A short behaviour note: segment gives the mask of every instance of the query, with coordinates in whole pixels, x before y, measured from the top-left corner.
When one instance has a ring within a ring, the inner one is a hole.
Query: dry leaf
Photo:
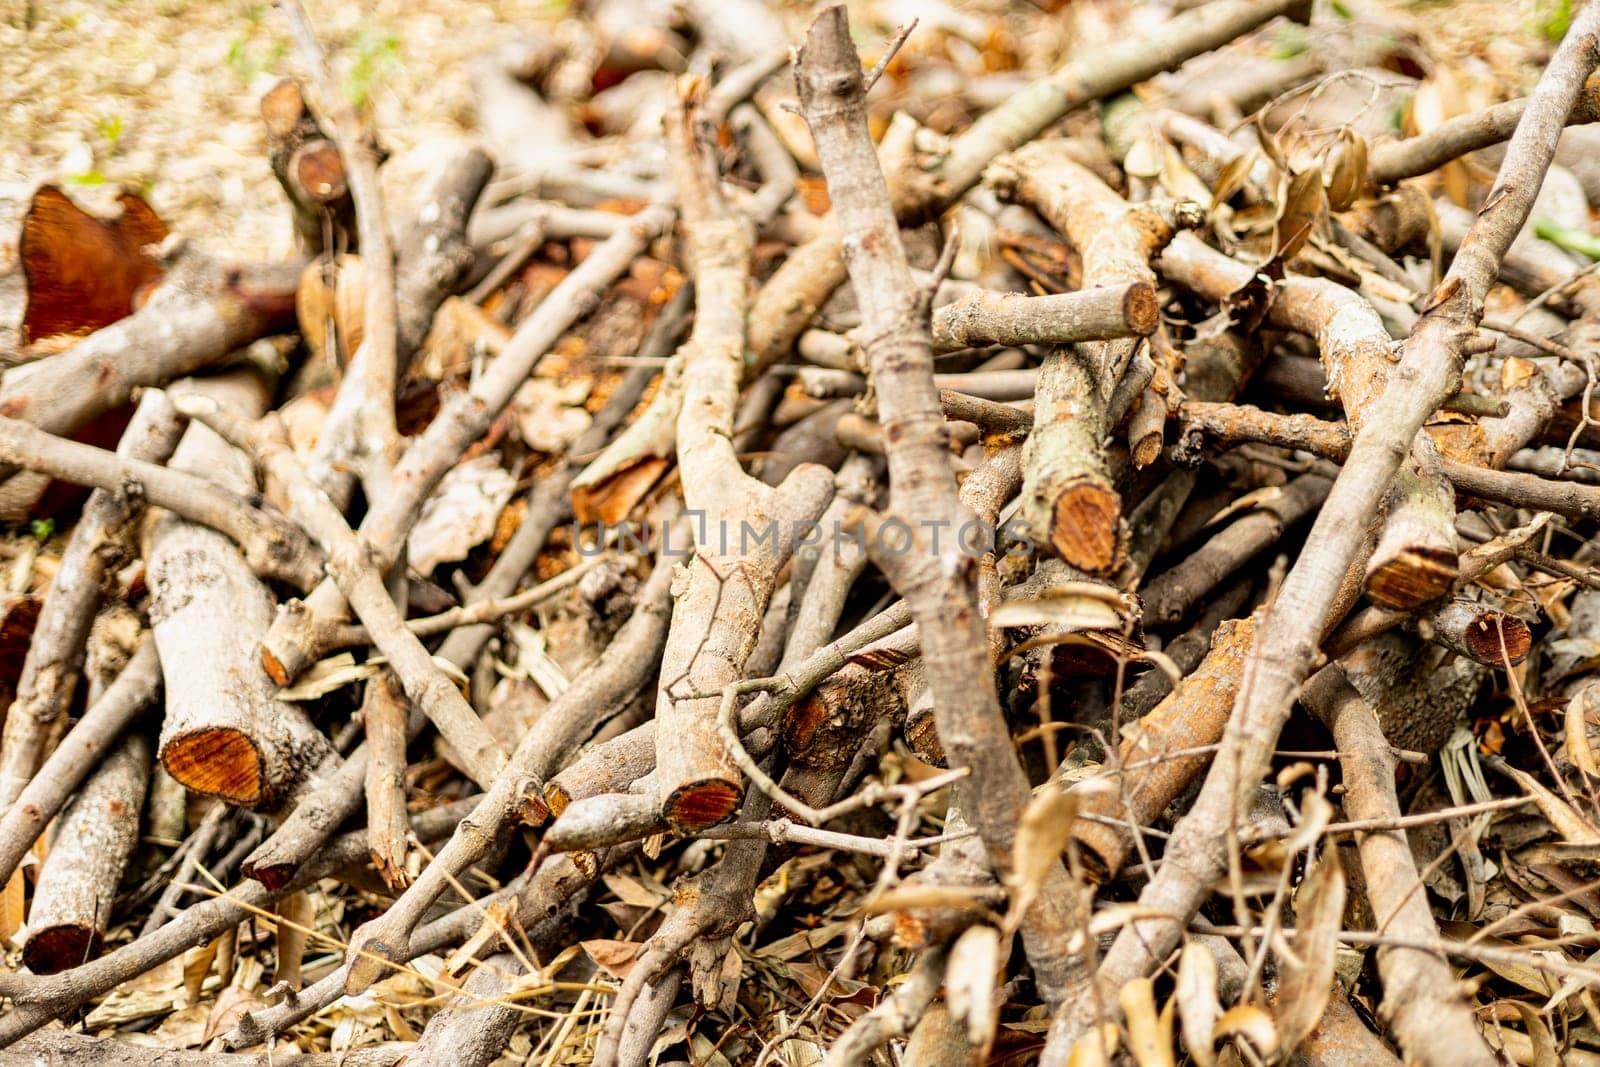
[[[643,945],[637,942],[607,939],[591,939],[580,942],[583,949],[596,965],[614,978],[624,979],[636,963]]]
[[[1544,786],[1533,776],[1509,764],[1502,764],[1505,771],[1532,797],[1544,816],[1567,843],[1586,846],[1600,845],[1600,834],[1588,821],[1561,798]]]
[[[21,870],[16,870],[7,882],[0,896],[0,941],[14,942],[15,933],[22,927],[25,917],[25,907],[23,874]]]
[[[568,379],[530,378],[518,391],[513,403],[519,434],[524,444],[533,450],[555,454],[562,453],[591,423],[592,417],[582,405],[591,390],[591,383],[584,379]]]
[[[667,894],[651,889],[633,877],[617,873],[607,873],[602,879],[607,888],[624,903],[635,906],[649,908],[657,907],[666,898]]]
[[[1213,209],[1229,200],[1233,195],[1243,188],[1258,158],[1258,150],[1253,148],[1221,167],[1211,198],[1211,204]]]
[[[279,690],[277,696],[280,700],[293,702],[314,700],[349,684],[367,679],[377,674],[381,664],[370,659],[366,662],[357,664],[352,653],[345,652],[329,657],[316,663],[294,684]]]
[[[189,950],[184,954],[183,971],[184,986],[187,1002],[192,1006],[199,1001],[205,980],[208,976],[222,943],[220,935],[206,944]]]
[[[407,541],[408,557],[411,567],[419,574],[428,577],[440,563],[460,561],[494,533],[496,520],[515,489],[516,479],[501,467],[499,453],[489,452],[460,463],[449,472],[426,503]]]
[[[1262,1057],[1275,1058],[1279,1047],[1277,1032],[1272,1016],[1264,1009],[1256,1005],[1241,1004],[1227,1010],[1218,1021],[1213,1032],[1213,1044],[1223,1041],[1240,1040],[1246,1041]]]
[[[1013,929],[1030,907],[1052,865],[1057,864],[1068,841],[1079,804],[1079,797],[1056,788],[1044,788],[1031,799],[1020,819],[1013,848],[1013,869],[1007,878],[1013,897],[1007,926]]]
[[[231,1030],[244,1015],[269,1006],[264,999],[240,986],[229,985],[220,992],[208,1018],[201,1045],[208,1043],[217,1036]]]
[[[1118,994],[1129,1036],[1129,1053],[1140,1067],[1174,1067],[1172,1042],[1172,1017],[1170,1011],[1157,1014],[1152,983],[1149,978],[1139,978],[1124,984]]]
[[[320,356],[333,359],[341,365],[348,363],[363,339],[363,317],[365,310],[364,270],[359,256],[345,254],[332,261],[320,259],[309,264],[301,275],[296,296],[296,311],[302,335],[308,347]],[[338,347],[330,353],[328,345],[335,340]]]
[[[1519,1001],[1509,1001],[1521,1018],[1531,1041],[1533,1054],[1530,1067],[1561,1067],[1562,1062],[1557,1050],[1553,1036],[1538,1012],[1529,1005]]]
[[[1045,625],[1082,630],[1120,629],[1124,622],[1123,615],[1100,596],[1055,595],[999,603],[992,611],[989,621],[991,626],[1003,629]]]
[[[1295,175],[1285,183],[1284,191],[1279,200],[1279,211],[1274,233],[1274,257],[1286,261],[1291,260],[1309,240],[1325,211],[1325,197],[1320,170],[1313,169]]]
[[[1217,991],[1218,979],[1215,958],[1202,945],[1191,941],[1185,945],[1180,957],[1178,975],[1173,1000],[1177,1005],[1184,1040],[1191,1058],[1201,1067],[1211,1067],[1215,1062],[1213,1039],[1221,1009]]]
[[[1352,205],[1364,187],[1367,167],[1367,152],[1365,140],[1350,127],[1344,127],[1340,131],[1324,162],[1324,185],[1329,207],[1335,211],[1343,211]]]
[[[979,924],[967,928],[957,939],[950,951],[946,972],[947,1000],[951,1017],[964,1025],[968,1043],[978,1049],[987,1048],[994,1036],[997,1019],[994,1000],[997,976],[1001,962],[1002,937],[1000,931],[991,926]]]
[[[1278,1001],[1278,1035],[1281,1047],[1291,1053],[1311,1032],[1321,1018],[1331,994],[1339,935],[1344,912],[1345,882],[1341,863],[1325,850],[1315,863],[1296,895],[1297,924],[1291,954],[1280,957],[1280,984]]]
[[[450,297],[445,300],[436,313],[429,333],[416,360],[413,375],[431,381],[441,381],[452,375],[465,372],[478,351],[497,356],[512,335],[506,325],[471,302],[458,297]]]
[[[1568,756],[1583,773],[1592,777],[1600,777],[1600,765],[1597,765],[1588,734],[1590,718],[1600,719],[1600,686],[1587,685],[1580,690],[1567,702],[1564,723],[1566,747]]]
[[[166,225],[143,199],[128,191],[120,195],[121,215],[105,221],[82,210],[56,186],[46,185],[35,191],[18,240],[18,253],[26,280],[27,302],[22,324],[24,343],[64,334],[86,334],[124,318],[134,310],[142,290],[160,279],[163,270],[143,249],[160,243],[169,233]]]
[[[285,921],[278,923],[275,941],[276,956],[275,981],[288,983],[291,988],[299,989],[301,985],[301,968],[308,939],[308,933],[315,918],[313,902],[307,893],[302,890],[287,894],[274,905],[274,912]]]

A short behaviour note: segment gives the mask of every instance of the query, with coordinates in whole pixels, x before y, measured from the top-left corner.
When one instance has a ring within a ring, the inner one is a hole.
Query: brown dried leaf
[[[1007,927],[1013,927],[1029,909],[1052,865],[1058,863],[1069,838],[1079,804],[1079,796],[1050,786],[1034,796],[1022,814],[1013,847],[1013,869],[1007,877],[1013,896]]]
[[[310,929],[314,920],[314,905],[309,895],[303,890],[288,894],[275,904],[274,911],[283,921],[278,924],[275,942],[276,956],[275,979],[295,989],[300,988],[302,977],[301,970]]]
[[[143,291],[163,275],[162,269],[143,249],[160,242],[169,234],[165,224],[141,197],[126,191],[118,198],[123,211],[115,219],[101,220],[78,207],[57,186],[45,185],[35,192],[19,236],[18,252],[26,282],[27,303],[21,329],[25,344],[56,335],[89,333],[124,318],[133,311]]]
[[[1281,1047],[1290,1053],[1310,1034],[1322,1016],[1331,993],[1338,940],[1345,904],[1345,883],[1342,867],[1338,860],[1324,851],[1302,884],[1296,900],[1298,919],[1292,954],[1280,958],[1280,991],[1277,1023]]]
[[[497,518],[515,490],[516,479],[500,465],[500,454],[487,452],[459,464],[447,473],[426,503],[407,540],[408,558],[413,570],[426,577],[441,563],[463,561],[476,546],[487,540],[494,532]]]
[[[1156,1012],[1152,981],[1148,978],[1138,978],[1123,985],[1118,994],[1129,1036],[1129,1052],[1140,1067],[1174,1067],[1171,1011]]]
[[[580,942],[583,949],[597,966],[613,977],[619,979],[624,979],[636,963],[643,945],[637,942],[608,939],[593,939]]]
[[[612,525],[620,523],[645,496],[670,465],[669,460],[654,456],[646,456],[593,486],[574,487],[571,493],[573,512],[577,520],[584,525],[596,522]]]
[[[1258,158],[1258,149],[1252,149],[1223,166],[1219,172],[1211,198],[1211,205],[1213,209],[1229,200],[1232,196],[1243,188]]]
[[[244,1015],[268,1006],[266,1001],[258,995],[239,986],[229,985],[220,992],[208,1018],[201,1044],[209,1043],[213,1038],[232,1029]]]
[[[1261,1056],[1270,1059],[1275,1059],[1279,1045],[1276,1026],[1270,1013],[1259,1006],[1250,1004],[1239,1004],[1224,1013],[1213,1031],[1213,1044],[1226,1040],[1244,1040]]]
[[[1190,1057],[1201,1067],[1211,1067],[1215,1062],[1213,1038],[1221,1009],[1217,988],[1218,980],[1215,958],[1200,944],[1192,942],[1186,944],[1180,957],[1177,982],[1172,1000],[1176,1003],[1184,1039]]]
[[[221,947],[223,937],[219,936],[205,945],[190,949],[183,957],[183,979],[187,1002],[192,1005],[198,1002],[206,979]]]
[[[1600,719],[1600,686],[1585,686],[1567,702],[1565,713],[1564,724],[1567,755],[1583,773],[1592,777],[1600,777],[1600,766],[1597,762],[1588,735],[1588,724],[1591,719]]]
[[[1561,1067],[1561,1061],[1553,1036],[1538,1012],[1531,1006],[1520,1001],[1510,1001],[1513,1007],[1521,1017],[1532,1045],[1531,1067]]]
[[[1324,164],[1324,183],[1329,207],[1335,211],[1342,211],[1350,207],[1360,194],[1365,183],[1367,164],[1367,150],[1365,140],[1351,128],[1345,127],[1340,130],[1336,141],[1329,151]]]
[[[308,265],[301,275],[296,296],[296,311],[302,335],[308,347],[320,357],[332,359],[342,365],[349,360],[363,339],[363,317],[365,309],[364,270],[359,256],[345,254],[331,262],[319,259]],[[338,347],[330,353],[329,346],[335,342]]]
[[[1544,816],[1567,843],[1586,846],[1600,845],[1600,833],[1588,821],[1561,798],[1544,786],[1533,776],[1509,764],[1503,764],[1504,769],[1532,797]]]
[[[959,936],[951,950],[946,971],[947,1000],[951,1017],[964,1025],[968,1043],[975,1048],[986,1048],[993,1039],[997,1023],[994,996],[1001,960],[1002,937],[999,931],[991,926],[980,924],[970,927]]]
[[[1279,202],[1279,210],[1274,233],[1274,258],[1287,262],[1293,258],[1310,238],[1326,210],[1325,197],[1320,170],[1312,169],[1293,176],[1286,184]]]
[[[0,894],[0,941],[12,941],[16,932],[22,927],[25,917],[25,908],[23,874],[19,869],[9,878]]]
[[[43,602],[43,598],[31,595],[8,596],[0,606],[0,688],[14,690],[19,680]]]

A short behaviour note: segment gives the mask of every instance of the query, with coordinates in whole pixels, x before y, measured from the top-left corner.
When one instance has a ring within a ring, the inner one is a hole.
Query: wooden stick
[[[364,280],[363,342],[351,363],[350,374],[362,377],[363,396],[360,447],[366,457],[383,456],[395,443],[397,436],[394,406],[399,369],[397,342],[398,299],[396,294],[394,252],[378,176],[379,153],[374,134],[330,75],[314,28],[300,0],[280,0],[314,92],[307,102],[337,145],[353,201]]]
[[[683,352],[683,403],[676,429],[677,452],[687,509],[706,518],[677,603],[664,654],[657,704],[657,768],[662,815],[676,828],[695,831],[730,816],[743,796],[743,780],[716,731],[717,696],[725,686],[740,679],[779,573],[798,541],[799,527],[817,519],[832,492],[832,476],[822,467],[802,463],[775,489],[743,473],[732,440],[738,384],[743,374],[744,310],[751,237],[747,225],[735,217],[722,198],[713,165],[706,159],[686,101],[667,120],[696,295],[696,320]],[[773,544],[749,545],[745,530],[763,531]]]
[[[938,169],[931,174],[909,167],[890,176],[892,197],[898,217],[908,222],[936,216],[977,184],[992,160],[1032,140],[1069,113],[1094,101],[1131,87],[1194,56],[1220,46],[1279,15],[1296,8],[1304,0],[1220,0],[1170,19],[1159,38],[1139,37],[1102,46],[1072,58],[1050,75],[1039,79],[984,116],[953,140]],[[760,368],[784,358],[821,306],[847,277],[838,224],[825,218],[816,238],[797,248],[758,294],[750,310],[750,344]]]
[[[24,964],[36,974],[52,974],[87,962],[99,956],[123,870],[138,842],[139,824],[151,766],[151,747],[148,738],[133,733],[113,751],[58,820],[56,834],[35,885],[23,950]]]
[[[890,518],[909,527],[908,520],[941,522],[957,532],[968,514],[958,498],[933,371],[928,302],[914,288],[889,193],[868,131],[861,68],[843,7],[829,7],[814,21],[799,54],[796,78],[802,107],[823,164],[863,318],[880,417],[889,444]],[[905,594],[920,629],[925,669],[950,766],[969,768],[984,785],[974,818],[997,870],[1009,867],[1018,819],[1029,798],[1029,787],[1001,713],[970,566],[963,566],[953,536],[941,548],[914,536],[910,553],[878,560],[893,584]],[[1059,863],[1044,869],[1041,891],[1023,926],[1024,942],[1048,1004],[1065,999],[1076,965],[1069,943],[1078,892]]]
[[[120,674],[71,730],[0,818],[0,884],[8,882],[41,833],[107,753],[113,751],[120,736],[144,708],[154,700],[161,687],[160,663],[153,640],[146,639]]]
[[[389,492],[367,513],[360,532],[364,551],[371,551],[373,566],[385,573],[403,548],[404,540],[428,496],[465,450],[485,433],[544,354],[568,328],[598,306],[604,290],[672,219],[668,209],[650,208],[632,217],[632,223],[600,245],[552,291],[536,312],[523,322],[505,349],[467,391],[450,395],[426,431],[415,439],[393,471]],[[320,656],[346,609],[343,596],[331,580],[324,580],[304,601],[291,603],[275,622],[262,643],[261,656],[268,673],[281,684],[287,684]]]
[[[505,763],[505,754],[453,682],[440,669],[418,637],[408,629],[372,558],[327,496],[312,481],[289,444],[283,424],[274,413],[253,425],[201,397],[176,397],[178,410],[201,422],[254,457],[284,489],[292,512],[325,549],[328,571],[360,617],[409,698],[429,717],[449,744],[469,777],[487,789]]]
[[[294,298],[300,271],[298,265],[227,267],[180,243],[168,249],[168,273],[147,303],[126,318],[100,330],[60,355],[9,370],[0,383],[0,415],[26,422],[49,434],[69,435],[104,414],[129,402],[139,387],[160,385],[224,361],[239,349],[267,333],[293,326]],[[21,501],[7,497],[0,513],[13,521],[44,488],[40,483]],[[2,459],[3,472],[15,473],[15,464]]]
[[[1105,406],[1138,347],[1136,339],[1087,343],[1079,353],[1060,348],[1050,353],[1041,371],[1036,402],[1037,428],[1027,441],[1022,515],[1034,530],[1034,536],[1070,564],[1093,575],[1109,574],[1120,565],[1127,546],[1121,499],[1110,481],[1101,441],[1110,427]],[[1154,287],[1155,275],[1149,263],[1181,228],[1192,228],[1202,220],[1194,205],[1129,204],[1072,158],[1066,141],[1036,143],[997,162],[988,173],[989,184],[1008,196],[1035,208],[1081,252],[1086,286],[1107,286],[1132,283]]]
[[[251,570],[263,577],[287,581],[299,588],[312,588],[320,578],[322,563],[319,551],[297,526],[275,513],[251,504],[247,496],[255,492],[253,484],[234,483],[237,488],[220,485],[209,469],[168,468],[130,456],[126,457],[38,430],[21,421],[0,417],[0,462],[45,472],[54,477],[118,494],[130,487],[145,501],[189,521],[213,529],[238,546]]]
[[[1498,1061],[1480,1037],[1472,1011],[1460,994],[1447,960],[1430,952],[1381,946],[1376,954],[1383,987],[1382,1010],[1408,1056],[1426,1064],[1461,1064],[1486,1067]],[[1301,699],[1332,731],[1339,753],[1345,788],[1342,806],[1350,819],[1394,819],[1402,815],[1394,786],[1395,760],[1373,712],[1336,666],[1325,668],[1306,685]],[[1357,840],[1366,891],[1379,930],[1410,940],[1437,941],[1440,936],[1425,895],[1414,890],[1420,878],[1403,830],[1361,834]]]
[[[166,681],[166,710],[158,753],[168,773],[191,789],[243,806],[272,808],[289,798],[308,776],[338,761],[328,742],[299,706],[278,700],[276,687],[261,668],[254,648],[271,621],[272,599],[233,544],[221,534],[167,513],[154,522],[146,555],[152,599],[152,630]],[[248,460],[205,426],[191,424],[174,457],[174,468],[206,476],[241,496],[255,488]],[[203,382],[172,398],[176,407],[203,399],[251,418],[259,415],[268,401],[267,383],[253,371],[239,371]]]
[[[1311,671],[1319,637],[1346,571],[1359,550],[1358,536],[1424,421],[1456,389],[1465,348],[1473,334],[1500,259],[1526,220],[1564,123],[1583,84],[1600,59],[1600,7],[1588,7],[1579,15],[1532,95],[1492,191],[1439,289],[1429,298],[1384,392],[1366,412],[1366,423],[1309,536],[1298,562],[1290,569],[1272,610],[1270,637],[1254,648],[1249,669],[1253,684],[1241,694],[1216,761],[1190,813],[1179,824],[1158,873],[1141,895],[1141,905],[1180,919],[1191,914],[1227,866],[1226,835],[1267,766],[1298,686]],[[1147,971],[1174,945],[1178,932],[1168,921],[1141,921],[1124,929],[1101,965],[1099,976],[1110,990]],[[1043,1062],[1052,1067],[1063,1064],[1072,1045],[1094,1025],[1092,1010],[1060,1013],[1053,1025]]]
[[[141,497],[116,489],[98,489],[92,493],[72,533],[42,607],[24,663],[15,698],[6,713],[3,737],[0,741],[0,810],[6,809],[24,789],[48,754],[47,746],[64,719],[74,695],[85,646],[102,594],[102,583],[117,561],[131,550],[132,525],[142,512]],[[152,393],[143,398],[118,447],[119,458],[154,462],[164,460],[177,445],[183,425],[162,397]]]

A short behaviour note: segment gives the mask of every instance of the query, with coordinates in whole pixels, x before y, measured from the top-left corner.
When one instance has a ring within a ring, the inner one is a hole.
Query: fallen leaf
[[[277,696],[280,700],[294,702],[314,700],[349,684],[369,678],[377,674],[381,664],[371,661],[357,664],[352,653],[346,652],[318,661],[294,684],[280,689]]]
[[[1583,773],[1592,777],[1600,777],[1600,764],[1597,764],[1588,734],[1590,719],[1600,719],[1600,686],[1589,685],[1584,687],[1568,701],[1565,711],[1564,727],[1567,752],[1570,759]]]
[[[144,249],[161,242],[169,233],[166,225],[144,199],[128,191],[120,195],[121,214],[111,219],[100,219],[83,210],[54,185],[44,185],[35,192],[18,239],[18,252],[26,281],[27,302],[22,325],[24,343],[65,334],[87,334],[122,319],[134,310],[141,291],[161,277],[164,271]]]
[[[978,924],[969,927],[959,936],[950,951],[946,972],[946,994],[951,1017],[964,1025],[968,1043],[976,1049],[987,1048],[993,1038],[997,1021],[994,999],[1002,945],[1001,932],[992,926]]]
[[[1058,863],[1069,838],[1079,804],[1077,795],[1053,787],[1043,789],[1032,798],[1021,816],[1013,846],[1013,869],[1007,877],[1013,898],[1007,927],[1013,927],[1026,914],[1052,866]]]
[[[580,942],[583,949],[596,965],[614,978],[624,979],[636,963],[643,947],[641,943],[629,941],[606,939],[591,939]]]
[[[1213,1044],[1226,1040],[1241,1040],[1249,1043],[1258,1055],[1270,1059],[1275,1059],[1279,1046],[1276,1026],[1272,1017],[1266,1010],[1256,1005],[1241,1004],[1227,1010],[1218,1021],[1213,1032]]]
[[[422,576],[430,575],[439,563],[460,561],[494,533],[496,520],[513,493],[516,482],[512,475],[501,467],[499,453],[488,452],[459,464],[448,473],[424,506],[407,542],[409,564]]]
[[[1346,892],[1342,867],[1337,858],[1324,850],[1303,882],[1296,896],[1297,925],[1290,954],[1279,954],[1280,987],[1277,1024],[1280,1047],[1286,1052],[1293,1052],[1315,1027],[1322,1016],[1331,994],[1339,935],[1343,917]]]
[[[1140,1067],[1174,1067],[1172,1040],[1172,1017],[1170,1011],[1157,1014],[1152,981],[1148,978],[1139,978],[1125,983],[1117,993],[1123,1012],[1129,1036],[1129,1053]]]
[[[1176,1003],[1183,1036],[1190,1057],[1201,1067],[1211,1067],[1215,1062],[1213,1040],[1221,1010],[1217,989],[1218,980],[1216,963],[1212,953],[1199,944],[1192,941],[1185,945],[1180,957],[1177,981],[1172,1000]]]
[[[315,917],[313,902],[307,893],[302,890],[287,894],[274,905],[274,912],[285,921],[278,924],[275,942],[276,956],[275,981],[288,983],[291,988],[299,989],[301,985],[301,969],[310,929]]]

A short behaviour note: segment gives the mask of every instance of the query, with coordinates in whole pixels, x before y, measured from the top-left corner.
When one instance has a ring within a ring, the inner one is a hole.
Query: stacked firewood
[[[1595,280],[1580,127],[1600,118],[1600,5],[1570,13],[1514,95],[1481,108],[1441,99],[1423,36],[1393,11],[1277,0],[972,14],[931,6],[925,25],[736,2],[596,0],[483,58],[473,71],[485,147],[436,148],[420,186],[397,190],[382,130],[341,89],[299,0],[282,0],[302,73],[262,99],[265,141],[301,254],[293,262],[233,264],[173,233],[131,192],[108,217],[43,186],[18,211],[21,312],[0,390],[0,491],[14,563],[0,646],[15,653],[0,753],[0,921],[9,940],[0,1041],[44,1062],[299,1063],[1108,1063],[1588,1063],[1600,1057],[1594,872],[1600,837],[1600,602]]]

